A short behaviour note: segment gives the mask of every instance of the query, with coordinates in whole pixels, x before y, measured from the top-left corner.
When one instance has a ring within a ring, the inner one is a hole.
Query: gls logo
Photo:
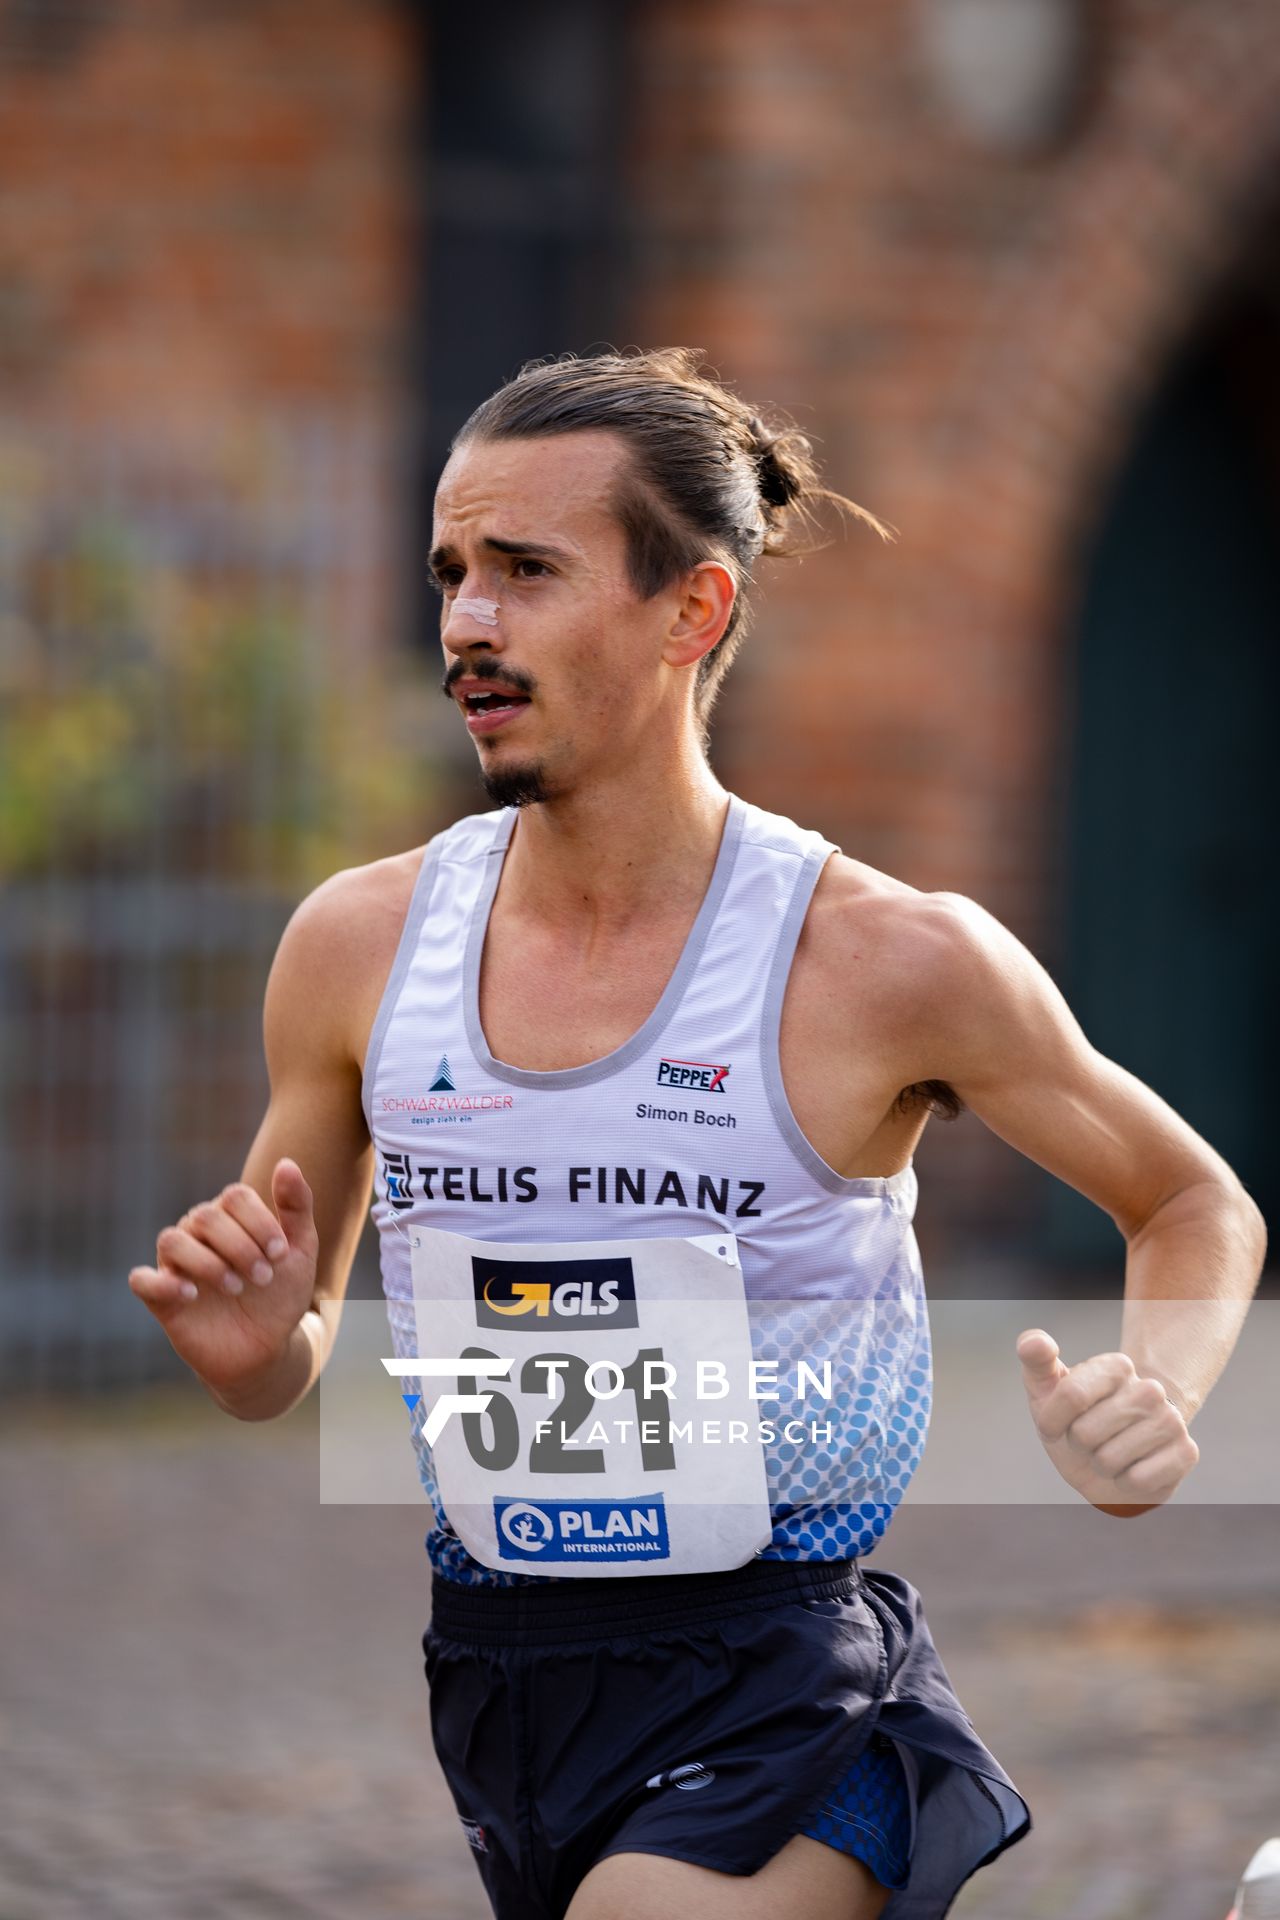
[[[601,1327],[629,1328],[638,1326],[633,1270],[629,1258],[610,1258],[536,1262],[472,1257],[477,1326],[541,1333],[557,1326],[578,1327],[585,1319]]]
[[[724,1082],[730,1070],[730,1066],[663,1058],[658,1065],[657,1084],[671,1088],[694,1089],[709,1093],[725,1094]]]

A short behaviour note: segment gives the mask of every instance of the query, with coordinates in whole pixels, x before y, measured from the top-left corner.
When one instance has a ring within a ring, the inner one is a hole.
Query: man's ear
[[[663,643],[662,659],[674,667],[686,667],[694,664],[712,650],[721,639],[732,613],[737,590],[733,575],[727,567],[717,562],[701,562],[686,576],[677,611]]]

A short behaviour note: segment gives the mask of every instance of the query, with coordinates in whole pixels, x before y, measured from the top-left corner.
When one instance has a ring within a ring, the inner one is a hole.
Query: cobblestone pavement
[[[0,1825],[0,1920],[484,1920],[488,1910],[430,1745],[419,1643],[428,1608],[423,1509],[319,1506],[314,1408],[267,1426],[247,1427],[221,1417],[196,1394],[167,1391],[81,1409],[11,1406],[0,1423],[0,1760],[6,1781]],[[980,1732],[1027,1797],[1036,1823],[1031,1835],[968,1883],[952,1913],[971,1920],[1222,1920],[1243,1861],[1280,1823],[1280,1509],[1182,1507],[1124,1523],[1080,1509],[907,1507],[875,1559],[918,1585],[945,1665]]]

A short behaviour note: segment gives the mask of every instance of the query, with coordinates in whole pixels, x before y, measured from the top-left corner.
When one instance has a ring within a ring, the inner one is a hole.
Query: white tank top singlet
[[[586,1065],[542,1073],[510,1066],[492,1056],[479,1021],[479,971],[488,918],[517,816],[515,809],[466,817],[428,842],[369,1043],[362,1096],[376,1155],[373,1215],[395,1354],[418,1358],[409,1236],[420,1227],[512,1246],[728,1234],[736,1237],[755,1358],[777,1364],[777,1395],[759,1409],[774,1431],[764,1448],[772,1534],[759,1557],[786,1560],[844,1559],[875,1550],[923,1454],[932,1394],[931,1332],[913,1220],[918,1191],[913,1164],[892,1176],[841,1177],[803,1136],[785,1095],[779,1060],[780,1018],[789,971],[808,905],[832,844],[732,795],[711,881],[676,967],[652,1013],[621,1047]],[[468,1552],[442,1505],[431,1448],[410,1416],[421,1481],[435,1513],[426,1544],[432,1565],[450,1581],[505,1587],[563,1576],[494,1569]],[[782,1428],[794,1417],[824,1425],[817,1441],[788,1439]],[[813,1373],[832,1358],[829,1397],[813,1399]]]

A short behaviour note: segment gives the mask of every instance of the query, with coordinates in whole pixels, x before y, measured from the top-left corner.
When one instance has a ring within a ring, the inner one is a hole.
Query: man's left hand
[[[1133,1517],[1165,1502],[1199,1460],[1199,1448],[1189,1434],[1185,1418],[1158,1378],[1142,1376],[1128,1354],[1112,1352],[1091,1357],[1069,1367],[1061,1360],[1057,1343],[1041,1328],[1023,1331],[1015,1344],[1033,1419],[1048,1456],[1064,1480],[1099,1510],[1121,1517]]]

